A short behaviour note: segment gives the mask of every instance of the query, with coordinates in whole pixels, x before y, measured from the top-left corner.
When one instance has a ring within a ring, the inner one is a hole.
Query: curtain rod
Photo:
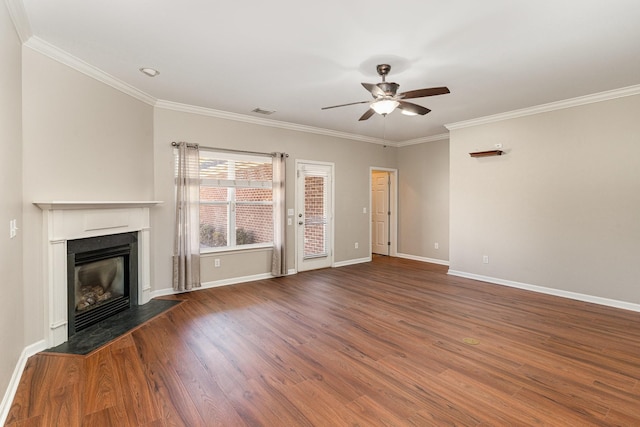
[[[278,153],[273,152],[269,153],[265,152],[250,151],[221,148],[201,146],[198,144],[187,143],[188,146],[197,147],[204,150],[211,151],[219,151],[235,153],[250,154],[266,156],[275,157]],[[175,141],[171,143],[171,146],[176,147],[180,144]],[[289,157],[289,154],[284,153],[285,157]]]

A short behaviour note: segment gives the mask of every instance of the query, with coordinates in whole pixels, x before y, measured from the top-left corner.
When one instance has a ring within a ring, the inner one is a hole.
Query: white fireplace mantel
[[[33,203],[43,210],[63,210],[86,209],[114,209],[119,208],[152,207],[163,202],[159,201],[43,201]]]
[[[47,322],[45,333],[48,347],[56,346],[68,340],[67,279],[67,241],[77,239],[130,232],[136,232],[138,236],[138,304],[144,304],[149,301],[151,288],[150,277],[149,207],[150,208],[163,202],[157,201],[40,201],[33,203],[43,210],[43,274],[47,289],[45,297],[45,309],[49,313],[45,318]]]

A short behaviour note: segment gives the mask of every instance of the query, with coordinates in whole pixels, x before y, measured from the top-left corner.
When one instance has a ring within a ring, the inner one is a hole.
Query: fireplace
[[[137,305],[138,269],[137,233],[118,234],[71,240],[67,244],[68,334],[69,338],[77,332],[131,307]]]
[[[108,242],[111,236],[129,234],[135,237],[136,247],[129,250],[129,255],[121,254],[114,257],[123,257],[116,265],[122,264],[122,279],[127,273],[129,288],[129,305],[143,305],[151,299],[150,262],[150,238],[149,209],[163,202],[155,201],[42,201],[34,203],[43,211],[43,224],[44,248],[42,273],[46,284],[44,297],[45,341],[43,348],[54,347],[67,341],[70,331],[77,331],[76,325],[70,328],[70,321],[75,322],[75,278],[73,300],[70,302],[69,287],[69,277],[75,277],[75,259],[72,270],[69,268],[68,255],[69,257],[68,243],[76,241],[92,242],[84,239],[98,238]],[[81,242],[80,249],[70,252],[89,252],[89,258],[81,258],[80,262],[87,264],[100,261],[102,256],[92,259],[93,251],[105,249],[99,245],[85,250]],[[109,246],[121,246],[130,245],[133,241],[129,241],[124,244],[117,243]],[[71,316],[70,306],[74,308]]]

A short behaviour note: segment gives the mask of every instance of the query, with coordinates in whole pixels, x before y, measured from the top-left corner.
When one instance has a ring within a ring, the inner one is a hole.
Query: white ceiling
[[[298,0],[247,1],[163,0],[22,0],[32,34],[157,99],[397,142],[417,139],[445,133],[447,124],[600,92],[640,84],[640,0],[409,0],[393,1],[369,0],[328,0],[311,2]],[[399,92],[433,86],[447,86],[452,94],[412,100],[433,111],[425,116],[404,116],[398,111],[361,122],[357,119],[368,109],[366,104],[322,111],[320,107],[372,99],[360,82],[379,83],[375,65],[388,62],[392,67],[388,80],[400,83]],[[152,79],[137,71],[141,67],[155,67],[162,74]],[[269,117],[250,112],[255,107],[278,111]]]

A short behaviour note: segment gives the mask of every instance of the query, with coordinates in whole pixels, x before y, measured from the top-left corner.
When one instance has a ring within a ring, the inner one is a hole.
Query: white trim
[[[301,132],[316,134],[394,147],[400,147],[447,139],[449,135],[445,133],[431,136],[396,142],[378,138],[310,126],[245,115],[158,99],[111,75],[32,34],[27,15],[22,2],[18,0],[5,0],[17,33],[25,46],[114,88],[154,107],[182,112],[202,115]],[[444,125],[448,130],[452,130],[556,110],[623,97],[636,95],[640,94],[640,85],[627,87],[517,110]]]
[[[372,257],[364,257],[366,258],[352,259],[343,261],[335,262],[332,267],[337,268],[352,265],[370,262],[372,261]]]
[[[141,101],[158,108],[219,118],[264,126],[296,131],[376,144],[396,147],[398,143],[388,140],[345,132],[286,122],[208,108],[158,99],[117,78],[52,44],[36,36],[32,35],[24,9],[14,8],[9,7],[16,30],[25,46],[50,58],[59,62]],[[6,0],[7,4],[15,3],[22,4],[19,0]],[[20,18],[24,14],[24,19]]]
[[[391,243],[389,252],[389,256],[397,256],[398,217],[398,181],[398,169],[379,167],[370,167],[369,172],[369,213],[368,217],[369,231],[369,240],[368,244],[369,250],[369,257],[371,258],[373,253],[372,250],[372,205],[372,175],[374,171],[389,172],[392,178],[392,182],[389,189],[391,201],[390,202],[391,216],[390,220],[391,235],[389,237]]]
[[[412,260],[429,263],[442,265],[449,266],[449,261],[447,260],[436,259],[418,256],[412,255],[410,254],[398,253],[396,257]]]
[[[47,348],[45,340],[41,340],[28,346],[23,349],[15,367],[1,403],[0,404],[0,425],[4,425],[21,379],[22,374],[26,365],[28,358]]]
[[[197,291],[219,287],[255,281],[276,278],[270,273],[262,273],[260,274],[224,279],[202,283],[200,287],[191,289],[187,291],[176,291],[171,288],[168,288],[157,290],[152,293],[151,298],[173,295],[178,295],[185,292]]]
[[[19,0],[5,0],[10,16],[16,31],[22,43],[27,42],[33,35],[28,16],[24,7],[23,1]]]
[[[493,115],[478,118],[444,125],[448,130],[452,130],[496,122],[520,117],[569,108],[582,105],[600,102],[628,96],[631,96],[640,94],[640,85],[636,85],[627,87],[598,93],[569,99],[540,105]]]
[[[270,273],[262,273],[260,274],[224,279],[202,283],[201,287],[197,289],[208,289],[218,287],[231,285],[261,280],[272,279],[275,277]]]
[[[153,106],[158,99],[114,77],[94,66],[47,42],[36,36],[31,36],[23,45],[48,57],[72,68],[107,85],[112,87],[145,103]]]
[[[168,296],[180,294],[171,288],[165,288],[158,290],[152,291],[150,295],[150,299],[155,299],[153,298]],[[199,288],[194,289],[197,290],[201,288]]]
[[[237,253],[243,253],[259,251],[266,251],[273,250],[273,242],[269,242],[265,243],[259,243],[243,245],[238,245],[230,247],[227,246],[223,247],[216,247],[200,248],[200,255],[203,256],[210,255],[214,256],[222,254]]]
[[[219,118],[270,127],[340,138],[345,139],[395,147],[397,143],[383,139],[327,129],[241,114],[158,99],[115,77],[55,46],[36,36],[32,36],[30,29],[19,29],[18,25],[20,13],[18,10],[14,19],[13,12],[11,15],[19,35],[25,46],[48,57],[74,69],[154,107],[170,110]],[[5,0],[9,3],[17,0]],[[25,32],[24,36],[21,31]]]
[[[396,147],[402,147],[420,144],[425,143],[438,141],[445,140],[449,140],[449,133],[445,133],[441,134],[418,138],[410,140],[402,141],[395,144]]]
[[[293,275],[297,274],[297,270],[294,268],[290,268],[292,269],[288,269],[287,274],[288,275]]]
[[[251,116],[235,113],[184,104],[163,100],[157,100],[154,107],[175,111],[201,115],[236,121],[270,127],[328,136],[383,145],[388,145],[395,146],[395,144],[387,140],[344,132],[304,125]]]
[[[560,297],[612,307],[631,311],[640,312],[640,304],[633,303],[600,297],[579,293],[551,288],[535,285],[518,282],[480,275],[450,269],[447,274],[451,275],[500,285],[501,285]]]
[[[41,201],[32,202],[43,210],[60,210],[83,209],[102,209],[133,208],[145,208],[152,207],[158,204],[162,204],[162,201]]]
[[[68,320],[67,273],[67,240],[109,235],[129,232],[136,233],[138,239],[138,305],[148,302],[151,287],[150,280],[150,241],[149,237],[150,209],[159,202],[116,202],[106,201],[104,202],[38,202],[34,203],[42,209],[43,233],[43,266],[42,277],[46,287],[45,299],[44,334],[48,346],[53,347],[68,340],[67,324]]]
[[[300,213],[299,199],[301,195],[298,180],[299,169],[301,165],[318,166],[325,166],[331,168],[330,178],[331,184],[331,192],[330,203],[331,207],[329,215],[331,224],[329,237],[330,241],[330,248],[328,248],[329,267],[335,266],[335,183],[335,162],[330,162],[318,161],[299,159],[295,159],[295,170],[294,213]],[[295,260],[295,269],[300,272],[299,257],[299,228],[294,215],[294,236],[295,242],[294,246]]]

